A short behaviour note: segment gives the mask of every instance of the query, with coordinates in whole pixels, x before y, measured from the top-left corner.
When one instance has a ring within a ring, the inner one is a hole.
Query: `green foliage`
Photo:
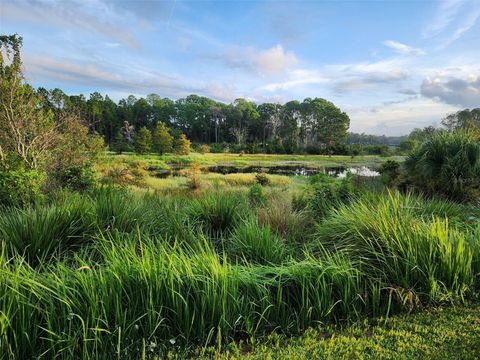
[[[228,253],[235,256],[239,259],[249,262],[264,264],[272,263],[273,264],[279,264],[285,261],[286,250],[284,244],[278,235],[271,231],[269,227],[260,225],[256,219],[250,219],[245,221],[237,227],[227,245]]]
[[[146,127],[142,127],[137,133],[135,136],[134,142],[134,146],[135,152],[139,153],[140,154],[145,154],[150,152],[152,147],[152,135],[150,131]]]
[[[41,263],[49,259],[53,256],[62,254],[66,250],[76,247],[87,241],[89,235],[93,234],[95,227],[92,206],[88,200],[77,197],[70,197],[67,203],[49,206],[42,206],[23,209],[13,209],[0,217],[0,233],[3,239],[8,239],[7,244],[11,252],[25,256],[30,263]]]
[[[45,175],[36,170],[23,170],[25,169],[12,170],[0,169],[0,203],[5,206],[25,206],[43,198],[42,188],[45,180]]]
[[[234,228],[241,218],[242,212],[245,208],[245,203],[243,199],[233,194],[218,193],[194,200],[188,206],[187,212],[192,222],[199,228],[209,235],[217,238]]]
[[[478,198],[480,183],[480,140],[474,132],[460,132],[451,133],[444,131],[435,134],[409,155],[405,162],[406,173],[409,181],[420,191],[432,194],[438,194],[459,200],[473,200]]]
[[[173,149],[173,138],[170,134],[169,130],[163,122],[158,122],[156,127],[153,133],[152,139],[153,143],[153,150],[161,155],[167,153],[171,152]]]
[[[447,218],[434,216],[424,220],[419,219],[418,209],[422,209],[423,201],[411,195],[404,196],[397,193],[390,193],[384,196],[381,195],[363,199],[346,206],[341,207],[329,218],[324,221],[319,228],[316,236],[321,248],[331,253],[343,253],[355,262],[358,269],[369,276],[391,286],[402,301],[407,301],[410,306],[414,307],[421,303],[435,301],[439,302],[463,297],[470,289],[474,280],[472,264],[473,253],[480,250],[476,244],[468,243],[464,233],[450,226]]]
[[[124,135],[121,130],[118,130],[112,142],[111,148],[118,154],[122,154],[122,153],[130,150],[130,146],[126,140]]]
[[[297,199],[295,204],[300,208],[299,201],[307,204],[306,208],[312,212],[317,219],[322,219],[326,217],[331,210],[341,205],[350,201],[353,191],[352,177],[350,173],[347,176],[339,180],[324,174],[318,174],[309,178],[309,186],[302,196],[303,200]]]
[[[190,153],[191,149],[191,141],[187,139],[186,135],[182,133],[179,138],[176,147],[176,153],[179,155],[187,155]]]
[[[347,202],[337,204],[316,221],[309,210],[291,210],[289,193],[272,190],[263,207],[249,206],[246,192],[219,191],[209,194],[182,192],[173,196],[141,195],[114,188],[101,188],[87,195],[67,193],[52,199],[51,203],[25,209],[4,209],[0,214],[0,295],[1,320],[0,352],[10,358],[26,359],[44,357],[110,359],[113,353],[122,358],[165,357],[167,352],[190,349],[194,346],[214,345],[218,347],[240,338],[255,340],[277,328],[288,336],[304,331],[308,326],[361,319],[365,316],[390,315],[395,311],[448,302],[457,304],[474,298],[479,289],[480,253],[478,209],[448,201],[401,194],[367,194],[353,198],[347,181],[318,176],[310,179],[305,195],[313,194],[315,189],[332,186],[339,199]],[[324,344],[316,336],[314,345]]]
[[[257,205],[261,205],[265,204],[266,200],[266,197],[263,191],[262,185],[261,185],[257,182],[250,187],[248,195],[249,199],[251,203]]]
[[[87,164],[83,165],[72,165],[66,168],[62,168],[51,174],[51,180],[55,181],[61,187],[74,191],[84,192],[85,191],[90,191],[95,188],[96,184],[96,176],[91,164]]]
[[[400,174],[400,165],[397,161],[393,160],[387,160],[387,161],[383,163],[380,167],[379,172],[381,175],[382,182],[387,185],[392,185],[396,181]]]

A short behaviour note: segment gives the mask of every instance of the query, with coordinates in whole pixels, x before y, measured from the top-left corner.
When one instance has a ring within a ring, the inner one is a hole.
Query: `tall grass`
[[[463,300],[478,290],[480,267],[480,226],[463,213],[471,209],[443,201],[396,193],[364,196],[339,206],[314,226],[314,218],[306,213],[292,211],[288,200],[271,199],[261,208],[250,206],[245,193],[219,192],[192,199],[187,196],[163,197],[153,194],[136,196],[109,188],[87,197],[72,196],[42,207],[4,211],[0,216],[0,358],[12,359],[49,358],[69,359],[74,358],[94,359],[151,358],[179,346],[202,345],[255,336],[274,330],[292,334],[319,322],[356,319],[360,316],[388,314],[394,308],[414,307],[423,304]]]
[[[241,225],[237,227],[227,245],[228,253],[233,255],[248,262],[269,264],[279,264],[288,259],[286,247],[279,236],[272,231],[269,226],[261,226],[255,218],[244,221]]]
[[[37,272],[26,264],[16,261],[9,263],[3,258],[0,274],[2,320],[0,351],[14,358],[32,358],[37,356],[67,358],[73,357],[102,359],[160,353],[175,343],[184,345],[193,342],[207,343],[240,336],[251,336],[275,329],[282,329],[288,332],[300,330],[314,321],[322,321],[336,317],[346,318],[363,305],[356,294],[361,291],[358,274],[348,263],[320,262],[313,259],[285,264],[281,266],[231,265],[205,244],[203,251],[190,251],[174,245],[163,244],[157,240],[133,237],[99,240],[104,262],[102,266],[84,266],[76,268],[59,263],[49,272]]]
[[[433,215],[430,220],[416,216],[421,200],[413,195],[404,196],[397,193],[390,193],[387,195],[358,201],[350,206],[341,207],[319,227],[316,236],[321,248],[329,252],[345,252],[367,276],[377,279],[393,289],[405,291],[416,296],[418,300],[431,301],[442,301],[464,296],[471,287],[474,280],[472,265],[473,254],[479,251],[478,247],[466,241],[465,233],[449,226],[448,219]]]
[[[217,193],[219,194],[208,195],[202,198],[193,200],[188,206],[187,213],[191,222],[210,236],[216,238],[220,237],[233,229],[238,223],[247,210],[246,198],[236,193]]]
[[[72,197],[70,202],[58,205],[32,207],[24,209],[13,209],[0,217],[0,235],[8,246],[9,252],[15,252],[26,257],[30,261],[41,263],[51,257],[80,246],[88,240],[89,236],[93,235],[95,226],[95,220],[92,207],[88,200],[77,197]]]

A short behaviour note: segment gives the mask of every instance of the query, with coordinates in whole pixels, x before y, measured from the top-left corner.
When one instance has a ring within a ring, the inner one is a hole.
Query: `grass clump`
[[[13,209],[0,215],[0,234],[7,246],[10,254],[16,253],[26,257],[31,263],[41,263],[68,250],[72,250],[79,247],[88,240],[95,230],[95,221],[92,206],[87,199],[72,196],[68,203],[31,207],[24,209]]]
[[[187,208],[187,214],[191,222],[210,236],[216,238],[220,237],[233,229],[241,219],[242,213],[246,208],[244,198],[234,193],[215,193],[192,201]]]
[[[398,193],[390,193],[386,195],[368,199],[364,199],[340,208],[319,227],[316,236],[318,243],[329,252],[342,252],[347,254],[368,277],[381,280],[383,284],[412,301],[439,302],[463,297],[471,288],[474,277],[472,271],[472,255],[479,250],[467,242],[464,233],[450,226],[447,219],[433,216],[430,220],[424,220],[415,216],[416,206],[420,200],[412,195],[403,196]]]
[[[287,252],[285,246],[280,237],[273,232],[268,226],[261,226],[255,218],[253,218],[245,221],[236,228],[228,244],[228,252],[233,255],[248,262],[268,264],[268,263],[277,264],[282,263],[285,259]]]

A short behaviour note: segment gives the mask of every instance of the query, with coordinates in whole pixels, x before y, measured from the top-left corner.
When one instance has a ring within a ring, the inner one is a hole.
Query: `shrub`
[[[267,175],[268,174],[263,173],[259,173],[255,175],[257,183],[261,185],[262,186],[266,186],[270,184],[270,180]]]
[[[380,167],[379,172],[381,174],[382,182],[387,185],[392,185],[396,181],[400,174],[400,165],[397,161],[393,160],[387,160],[387,161],[383,163]]]
[[[198,152],[202,154],[205,154],[210,152],[210,146],[207,144],[202,144],[198,146]]]
[[[0,204],[4,206],[13,206],[22,207],[40,200],[45,199],[42,190],[44,186],[46,177],[44,173],[40,171],[26,167],[24,161],[19,157],[11,153],[7,153],[0,157]]]
[[[17,170],[8,170],[0,168],[0,204],[7,206],[13,206],[22,207],[44,198],[42,191],[42,189],[45,179],[45,175],[38,171],[34,170],[25,170],[21,169]]]
[[[199,175],[201,171],[200,165],[197,163],[192,163],[186,175],[189,179],[186,185],[189,190],[197,190],[201,188],[201,184]]]
[[[86,163],[82,165],[73,165],[63,168],[58,169],[56,172],[50,174],[51,179],[49,180],[55,183],[54,188],[58,187],[80,192],[89,191],[95,188],[96,184],[96,180],[95,173],[93,169],[91,164]]]
[[[475,133],[458,131],[454,133],[444,131],[436,133],[409,155],[405,162],[405,166],[408,179],[418,190],[433,194],[438,194],[458,200],[473,200],[478,198],[480,186],[480,142],[478,137]]]
[[[350,173],[347,176],[341,179],[336,179],[324,174],[319,174],[309,178],[309,186],[306,190],[301,201],[307,203],[307,207],[314,215],[317,219],[324,219],[330,211],[342,204],[349,202],[353,192],[352,177]],[[297,203],[300,201],[298,198]]]
[[[134,161],[127,163],[121,163],[115,164],[107,169],[102,177],[101,182],[108,185],[113,185],[126,186],[131,185],[140,186],[144,186],[148,175],[148,171],[146,169],[146,163],[142,161]]]

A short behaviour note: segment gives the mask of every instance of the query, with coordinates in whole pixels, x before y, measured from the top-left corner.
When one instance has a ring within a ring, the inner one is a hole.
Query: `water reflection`
[[[378,172],[366,166],[350,167],[340,167],[342,166],[332,167],[314,168],[295,165],[272,166],[266,167],[254,166],[240,167],[229,165],[216,165],[203,168],[204,173],[205,172],[225,174],[242,173],[263,173],[290,176],[312,176],[321,173],[323,173],[333,177],[342,178],[346,176],[348,172],[361,177],[376,177],[380,175]],[[181,175],[181,170],[189,167],[187,166],[178,166],[170,170],[158,170],[150,169],[153,175],[160,178],[166,178],[172,176],[177,176]]]

